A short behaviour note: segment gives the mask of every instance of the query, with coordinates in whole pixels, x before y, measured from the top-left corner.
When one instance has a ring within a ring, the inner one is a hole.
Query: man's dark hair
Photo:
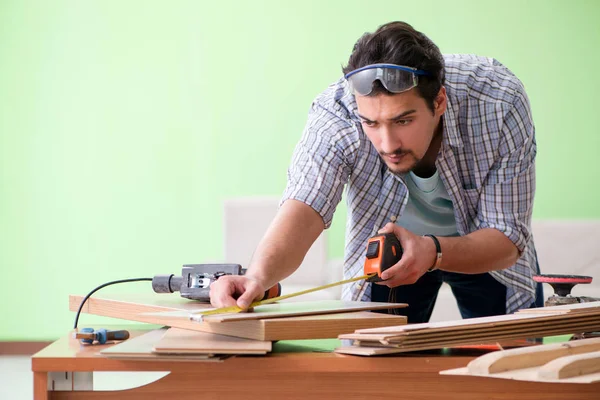
[[[419,76],[417,90],[430,109],[434,110],[434,101],[444,81],[444,60],[438,47],[424,34],[415,30],[412,26],[404,22],[396,21],[381,26],[373,33],[365,33],[355,44],[347,66],[343,68],[344,74],[365,66],[378,63],[387,63],[412,67],[429,72],[430,76]],[[373,90],[370,95],[386,94],[390,95],[394,94],[385,89],[378,80],[373,83]]]

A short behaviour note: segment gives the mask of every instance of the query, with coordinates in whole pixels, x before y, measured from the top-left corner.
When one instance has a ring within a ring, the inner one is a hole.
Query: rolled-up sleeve
[[[516,94],[513,102],[503,120],[502,133],[498,148],[498,153],[482,189],[479,201],[478,216],[480,223],[479,228],[494,228],[504,233],[515,245],[522,255],[530,239],[531,235],[530,230],[534,196],[535,192],[535,168],[536,146],[534,125],[532,119],[529,102],[526,93],[522,90]]]
[[[344,155],[343,142],[340,138],[343,131],[349,129],[350,125],[317,104],[313,104],[302,136],[294,151],[287,175],[287,185],[281,200],[281,204],[288,199],[295,199],[308,205],[321,215],[326,229],[330,226],[332,221],[334,212],[341,199],[344,187],[348,180],[350,169],[348,162]]]

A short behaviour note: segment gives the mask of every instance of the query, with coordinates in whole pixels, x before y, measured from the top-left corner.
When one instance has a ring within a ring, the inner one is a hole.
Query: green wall
[[[0,340],[38,340],[55,338],[71,329],[73,314],[68,311],[68,293],[83,293],[108,280],[177,272],[182,264],[222,260],[222,200],[236,196],[279,195],[284,188],[287,167],[294,145],[300,136],[312,98],[338,77],[357,37],[390,20],[404,19],[430,36],[444,52],[468,52],[497,57],[521,78],[530,96],[537,130],[538,150],[538,184],[534,218],[600,218],[597,154],[600,143],[596,119],[600,86],[600,1],[444,1],[365,0],[243,1],[29,1],[3,0],[0,4],[0,282]],[[329,235],[331,257],[342,256],[345,207],[341,206]],[[149,292],[149,285],[140,283],[112,289],[106,292]],[[111,321],[83,315],[80,326]]]

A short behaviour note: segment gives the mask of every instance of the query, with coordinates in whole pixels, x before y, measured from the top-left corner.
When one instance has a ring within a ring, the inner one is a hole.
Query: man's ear
[[[447,107],[447,96],[445,87],[442,86],[435,99],[434,100],[434,106],[435,114],[437,115],[441,115],[446,111]]]

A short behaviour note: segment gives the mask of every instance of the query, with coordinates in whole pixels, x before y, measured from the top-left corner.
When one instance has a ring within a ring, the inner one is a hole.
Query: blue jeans
[[[438,292],[443,282],[449,284],[457,302],[462,318],[471,318],[506,314],[506,287],[495,279],[489,273],[475,274],[467,274],[455,273],[437,270],[423,275],[415,284],[396,287],[392,291],[386,286],[371,283],[371,301],[408,303],[409,307],[390,311],[396,314],[407,316],[408,323],[420,323],[429,321],[437,298]],[[542,286],[539,282],[536,288],[536,298],[531,307],[543,307],[543,299]],[[539,272],[539,266],[536,266]]]

